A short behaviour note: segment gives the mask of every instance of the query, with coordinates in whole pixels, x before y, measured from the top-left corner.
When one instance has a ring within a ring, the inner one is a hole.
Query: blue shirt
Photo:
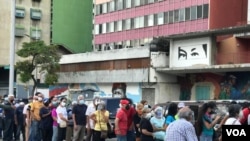
[[[161,119],[155,118],[157,117],[152,117],[150,120],[151,123],[154,127],[159,128],[163,128],[164,127],[165,119],[163,116]],[[154,132],[153,134],[155,138],[160,140],[164,140],[165,136],[165,131],[156,131],[158,132]]]
[[[166,123],[165,121],[166,125],[168,125],[172,122],[176,120],[175,119],[173,116],[169,115],[166,117]]]

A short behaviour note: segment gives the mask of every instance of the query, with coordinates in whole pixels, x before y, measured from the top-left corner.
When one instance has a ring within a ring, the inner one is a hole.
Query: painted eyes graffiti
[[[204,44],[200,45],[190,46],[180,47],[182,46],[178,47],[178,59],[180,60],[184,60],[199,59],[206,58],[207,56],[207,44]]]

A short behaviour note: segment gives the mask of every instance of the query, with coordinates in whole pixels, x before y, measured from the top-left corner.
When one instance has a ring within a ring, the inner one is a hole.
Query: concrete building
[[[46,44],[50,44],[50,36],[51,6],[51,2],[46,0],[30,0],[26,1],[20,0],[16,0],[15,16],[15,51],[21,48],[23,42],[28,42],[34,40],[43,40]],[[10,37],[11,21],[11,5],[11,0],[0,0],[0,10],[1,8],[0,17],[0,28],[1,32],[0,37],[1,44],[0,45],[0,75],[0,96],[8,93],[9,74],[10,54]],[[23,93],[27,93],[29,88],[29,83],[25,84],[21,84],[15,77],[15,84],[14,86],[16,91],[20,90]],[[15,62],[20,59],[16,54],[15,56]],[[15,76],[16,78],[16,73]]]
[[[74,55],[66,55],[62,57],[59,84],[50,88],[51,95],[62,93],[66,91],[73,91],[73,93],[82,93],[88,98],[97,95],[107,97],[116,96],[116,89],[119,89],[135,102],[139,102],[142,98],[148,100],[150,104],[174,100],[197,100],[220,99],[250,99],[250,79],[249,74],[250,62],[249,41],[250,2],[247,0],[223,0],[217,1],[199,0],[101,0],[95,0],[94,37],[94,52]],[[166,37],[170,43],[166,52],[154,50],[150,50],[150,42],[154,38],[162,36]],[[91,95],[88,90],[92,90]]]
[[[85,0],[87,1],[77,0],[72,1],[64,0],[15,0],[15,50],[21,49],[23,42],[29,42],[35,40],[43,40],[47,44],[55,44],[59,45],[60,49],[60,53],[64,54],[79,53],[85,52],[92,51],[92,41],[93,35],[92,37],[93,24],[92,26],[93,7],[92,0]],[[1,32],[0,37],[1,44],[0,45],[0,96],[8,93],[9,74],[10,54],[10,34],[11,18],[11,0],[0,0],[0,10],[1,8],[0,17],[0,28]],[[32,82],[28,82],[24,84],[19,81],[15,72],[14,86],[16,94],[19,94],[18,98],[26,98],[31,91],[33,83]],[[43,80],[44,75],[40,74],[39,71],[34,71],[34,74],[38,80],[39,79]],[[15,62],[20,59],[16,54],[15,56]],[[39,81],[42,83],[44,81]]]

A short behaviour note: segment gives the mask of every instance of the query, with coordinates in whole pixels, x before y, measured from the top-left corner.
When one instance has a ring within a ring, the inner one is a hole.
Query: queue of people
[[[86,105],[82,94],[77,97],[77,101],[73,101],[68,107],[67,103],[67,99],[63,97],[59,99],[56,97],[44,98],[44,94],[37,92],[31,100],[27,103],[22,102],[18,103],[14,103],[14,95],[8,95],[3,104],[0,104],[1,111],[0,116],[2,121],[0,125],[0,138],[2,135],[4,141],[18,141],[22,137],[23,141],[104,141],[108,138],[109,130],[111,130],[110,119],[110,111],[107,110],[105,102],[98,97],[95,97],[89,105]],[[135,105],[131,99],[127,98],[121,98],[119,102],[119,107],[117,111],[114,123],[114,130],[117,140],[118,141],[203,141],[210,141],[221,140],[221,136],[218,136],[215,140],[215,127],[220,128],[223,124],[228,125],[236,125],[247,124],[247,120],[250,112],[249,106],[243,107],[235,102],[228,106],[228,114],[222,118],[221,115],[212,116],[214,115],[216,108],[216,103],[212,101],[203,104],[198,113],[198,118],[196,124],[194,118],[194,112],[182,102],[178,104],[174,103],[170,103],[167,110],[167,114],[165,116],[165,109],[160,106],[151,107],[145,99]]]

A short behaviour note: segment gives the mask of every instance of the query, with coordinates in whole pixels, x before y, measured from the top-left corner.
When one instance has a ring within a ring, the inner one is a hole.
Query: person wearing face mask
[[[82,140],[85,135],[85,131],[87,119],[85,114],[87,109],[87,105],[85,104],[83,95],[79,95],[78,98],[78,104],[73,107],[72,112],[72,117],[74,125],[73,140],[74,141],[78,141]]]
[[[0,108],[2,108],[4,112],[4,116],[3,121],[4,125],[3,136],[3,140],[11,140],[13,139],[14,127],[14,112],[16,108],[14,105],[13,100],[14,102],[14,95],[10,94],[6,97],[5,96],[5,100],[3,104],[0,104]]]
[[[41,129],[42,133],[42,140],[44,141],[49,140],[47,141],[51,141],[52,137],[53,127],[52,129],[53,123],[53,119],[51,115],[51,106],[50,108],[51,99],[46,98],[46,99],[43,100],[44,105],[45,106],[41,108],[40,111],[41,122],[39,128]]]
[[[93,141],[105,141],[106,138],[101,137],[101,131],[105,131],[108,132],[108,128],[107,124],[109,123],[109,111],[105,108],[106,106],[104,101],[101,101],[97,106],[97,111],[96,111],[90,116],[92,120],[93,120],[95,124],[94,126]]]
[[[57,141],[58,128],[57,117],[56,109],[58,105],[57,98],[58,97],[53,97],[55,96],[51,97],[52,101],[51,100],[52,107],[51,105],[52,109],[51,112],[51,116],[53,120],[53,124],[52,129],[53,127],[52,141]]]
[[[138,103],[136,106],[136,113],[133,118],[134,125],[135,131],[136,135],[135,133],[136,137],[136,141],[141,141],[140,138],[141,134],[139,130],[140,120],[141,122],[142,111],[144,107],[142,103]]]
[[[148,108],[144,108],[142,112],[142,118],[140,123],[139,130],[141,133],[141,141],[154,141],[154,132],[152,124],[150,122],[151,116],[152,118],[151,110]]]
[[[68,120],[68,116],[66,106],[66,98],[62,97],[60,100],[60,104],[58,106],[56,110],[57,114],[57,121],[59,125],[58,128],[58,136],[57,141],[61,141],[65,140],[66,134],[66,129]]]
[[[150,119],[150,123],[152,124],[154,132],[153,135],[154,133],[154,137],[155,141],[164,141],[165,135],[166,126],[165,125],[165,119],[163,115],[163,111],[162,107],[156,107],[154,110],[154,116]]]
[[[37,101],[32,102],[30,110],[30,114],[31,122],[30,130],[29,141],[41,141],[42,137],[40,128],[39,127],[40,122],[41,118],[39,114],[40,113],[40,109],[44,106],[43,103],[43,94],[39,92],[38,91],[35,95],[37,96]]]
[[[192,123],[194,117],[193,114],[194,114],[192,110],[191,109],[187,107],[183,107],[178,113],[178,115],[179,119],[174,121],[170,124],[166,130],[166,135],[165,140],[168,141],[198,141],[198,139],[196,135],[195,129]]]
[[[97,107],[97,106],[100,102],[100,98],[99,97],[95,97],[93,100],[93,102],[89,104],[86,111],[87,121],[86,126],[87,132],[86,141],[93,141],[91,140],[93,137],[94,125],[94,121],[89,117],[96,111]]]
[[[124,99],[125,100],[120,100],[120,109],[117,111],[115,121],[115,132],[117,139],[117,141],[127,141],[127,137],[126,136],[128,128],[128,121],[126,111],[126,107],[129,103],[129,101]]]
[[[204,103],[201,107],[201,108],[198,113],[197,126],[197,133],[200,139],[200,141],[212,141],[215,133],[214,131],[214,127],[219,121],[221,117],[222,116],[218,115],[213,119],[212,119],[211,115],[214,110],[215,108],[216,110],[216,103],[212,101],[210,102]]]

